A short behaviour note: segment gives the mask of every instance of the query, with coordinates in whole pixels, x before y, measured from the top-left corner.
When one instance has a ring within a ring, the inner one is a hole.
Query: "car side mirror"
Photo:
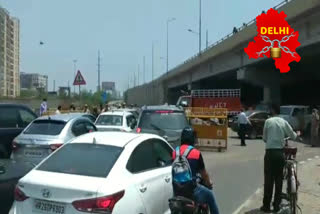
[[[5,166],[1,165],[0,166],[0,175],[3,174],[5,174],[6,170]]]

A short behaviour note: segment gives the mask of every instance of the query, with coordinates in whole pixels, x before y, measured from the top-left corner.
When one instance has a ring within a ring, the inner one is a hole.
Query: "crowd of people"
[[[87,105],[89,104],[84,104],[83,107],[77,107],[73,104],[70,105],[69,108],[65,108],[63,109],[62,105],[58,105],[54,113],[56,114],[60,114],[64,112],[66,113],[69,112],[81,112],[91,114],[95,116],[96,117],[100,114],[104,112],[106,112],[113,109],[117,109],[130,108],[137,107],[137,105],[126,105],[126,103],[122,102],[124,103],[113,104],[115,105],[105,104],[106,105],[100,104],[98,107],[97,105],[91,106]],[[43,99],[42,103],[40,105],[40,116],[47,114],[49,110],[48,107],[47,99]]]

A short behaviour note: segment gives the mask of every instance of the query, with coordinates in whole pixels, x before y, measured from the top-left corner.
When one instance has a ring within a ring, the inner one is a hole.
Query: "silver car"
[[[11,155],[11,159],[18,161],[30,162],[36,165],[46,157],[62,145],[67,142],[80,135],[97,130],[95,126],[89,119],[76,114],[59,114],[61,115],[44,116],[39,118],[35,120],[26,127],[23,132],[14,139],[12,146],[13,150]]]

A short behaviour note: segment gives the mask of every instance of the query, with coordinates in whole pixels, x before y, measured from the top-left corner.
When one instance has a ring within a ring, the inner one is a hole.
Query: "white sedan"
[[[18,182],[15,191],[15,200],[12,210],[14,214],[38,213],[47,214],[76,214],[87,213],[124,214],[157,214],[170,213],[167,200],[172,197],[171,168],[171,161],[172,148],[164,139],[154,135],[117,132],[94,132],[81,136],[62,146],[32,170]]]
[[[124,111],[109,111],[111,112],[107,112],[100,114],[96,120],[95,124],[98,130],[101,131],[117,131],[130,132],[135,128],[136,124],[136,119],[134,115],[132,113]]]

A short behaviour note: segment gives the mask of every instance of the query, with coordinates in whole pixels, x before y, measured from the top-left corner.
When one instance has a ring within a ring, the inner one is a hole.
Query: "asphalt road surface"
[[[263,162],[265,145],[262,139],[250,140],[246,140],[247,146],[242,148],[240,145],[240,139],[238,139],[237,134],[229,130],[228,149],[226,152],[202,152],[206,167],[214,183],[214,191],[219,205],[220,213],[225,214],[231,214],[253,194],[255,193],[257,189],[263,186]],[[297,159],[300,161],[313,157],[320,154],[320,148],[313,148],[307,145],[300,143],[295,143],[298,148],[298,152]]]

